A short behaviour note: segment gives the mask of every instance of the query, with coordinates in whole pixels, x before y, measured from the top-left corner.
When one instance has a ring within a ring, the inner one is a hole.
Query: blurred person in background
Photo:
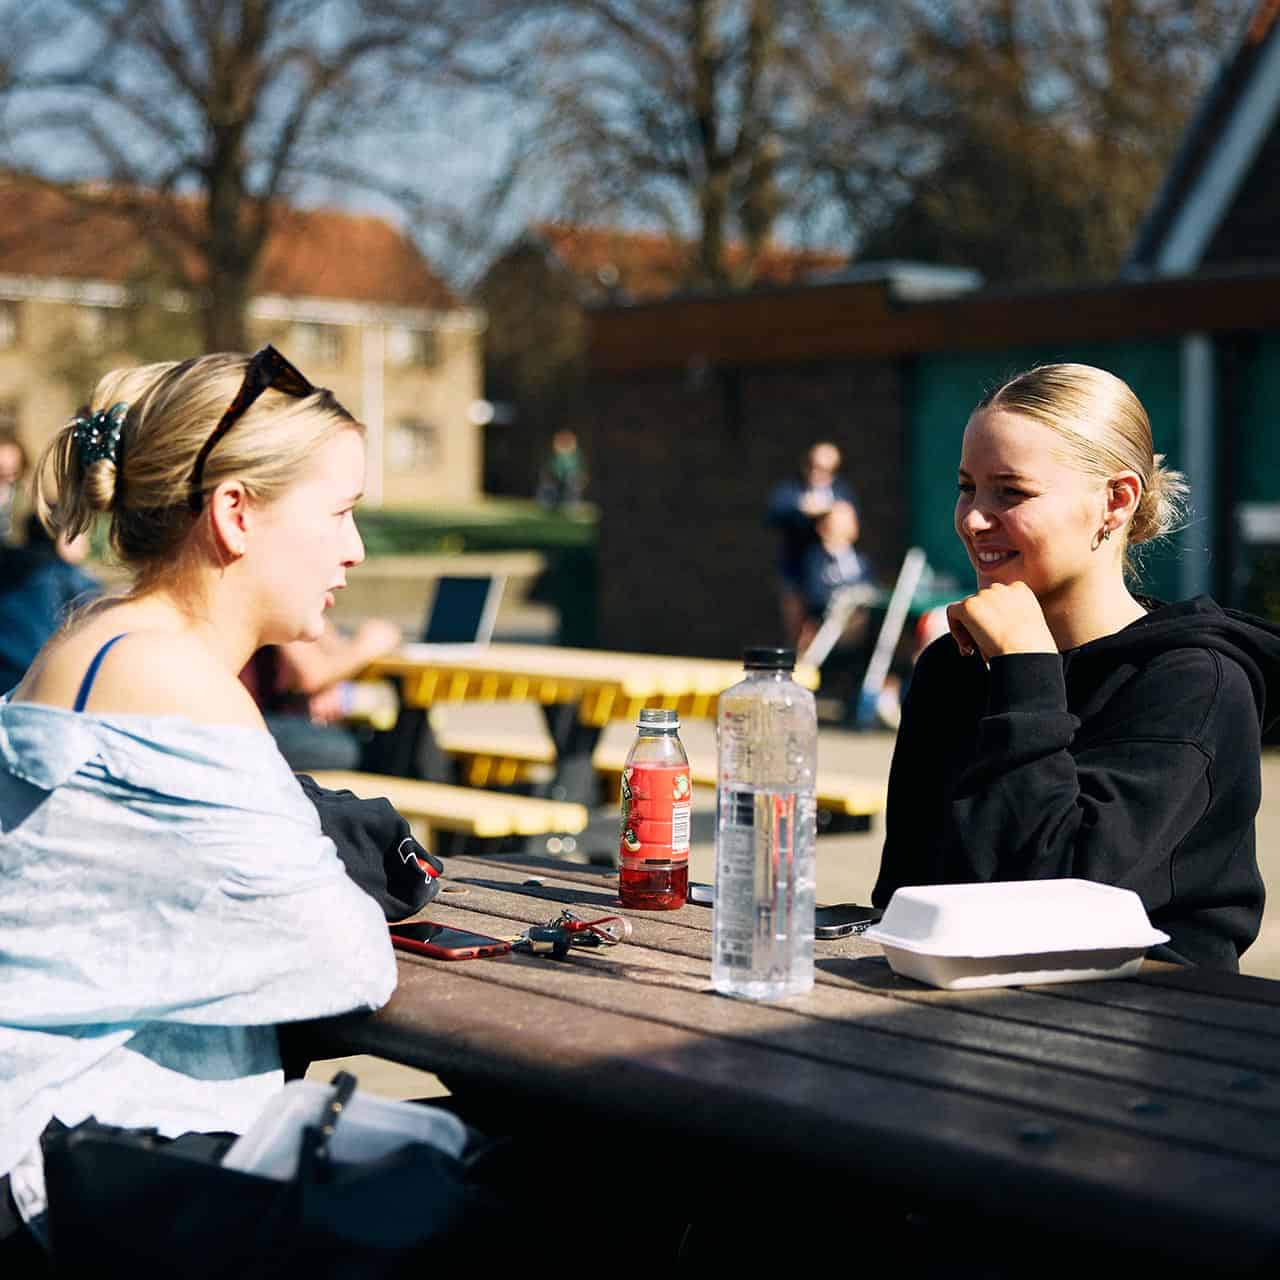
[[[537,501],[543,506],[553,510],[562,511],[570,508],[582,501],[585,491],[587,476],[585,463],[575,432],[562,428],[553,435],[550,452],[539,473],[536,492]]]
[[[0,544],[11,540],[14,532],[15,512],[22,482],[27,466],[27,455],[21,442],[10,430],[0,430]]]
[[[75,601],[88,601],[100,592],[100,583],[79,567],[89,551],[88,535],[51,537],[35,512],[26,517],[24,546],[0,545],[0,693],[16,686],[42,647],[66,619]]]
[[[832,672],[853,678],[845,714],[851,722],[858,718],[859,686],[871,657],[870,607],[876,597],[869,564],[855,549],[858,527],[856,511],[850,503],[839,500],[815,521],[816,541],[807,548],[803,559],[802,588],[806,612],[799,636],[798,651],[803,655],[825,623],[842,621],[829,659],[820,656],[817,660],[822,667],[824,689]],[[883,726],[896,729],[900,721],[900,676],[895,672],[888,672],[876,698],[876,715]]]
[[[357,682],[353,680],[371,661],[397,648],[401,641],[401,629],[389,621],[376,618],[363,621],[352,636],[346,636],[327,620],[324,632],[317,640],[300,640],[258,649],[239,676],[253,696],[282,755],[296,772],[359,769],[368,729],[357,721],[368,721],[372,728],[392,728],[398,703],[387,682]],[[383,697],[376,708],[369,707],[365,694]]]
[[[803,556],[800,581],[805,610],[805,615],[798,638],[798,650],[803,651],[812,640],[828,611],[835,593],[843,589],[872,583],[869,567],[856,549],[858,530],[857,514],[851,502],[840,500],[814,521],[815,541],[809,545]],[[861,606],[850,613],[842,639],[846,643],[855,640],[866,628],[866,608]]]
[[[778,485],[770,495],[764,522],[778,531],[780,541],[778,562],[780,612],[786,645],[798,648],[808,612],[804,580],[806,552],[818,541],[815,523],[839,501],[847,504],[853,515],[852,545],[858,538],[857,506],[853,490],[838,473],[842,460],[839,449],[832,442],[816,442],[807,452],[803,469],[799,475]]]

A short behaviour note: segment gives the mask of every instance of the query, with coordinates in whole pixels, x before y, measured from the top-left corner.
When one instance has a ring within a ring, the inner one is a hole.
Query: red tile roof
[[[618,291],[637,301],[665,297],[689,285],[696,253],[695,243],[661,234],[559,222],[535,223],[531,233],[590,292],[605,296]],[[792,248],[770,242],[757,259],[753,284],[787,284],[815,273],[835,270],[847,265],[848,255],[833,252]],[[731,241],[725,250],[726,264],[731,272],[745,261],[745,245]]]
[[[0,181],[0,274],[126,283],[163,262],[166,244],[176,253],[181,276],[193,286],[205,279],[204,263],[190,246],[176,243],[165,224],[175,219],[189,227],[198,226],[204,214],[196,200],[142,195],[141,204],[155,204],[155,215],[146,228],[119,208],[127,196],[121,191],[98,191],[81,200],[71,192],[10,179]],[[259,261],[254,292],[260,294],[332,299],[399,306],[445,308],[459,306],[458,300],[428,265],[408,236],[381,218],[326,209],[310,210],[280,205]]]

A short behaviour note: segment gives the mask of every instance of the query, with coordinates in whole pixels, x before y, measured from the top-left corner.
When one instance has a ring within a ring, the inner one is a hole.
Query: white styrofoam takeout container
[[[1152,927],[1138,895],[1130,890],[1079,879],[1044,880],[903,887],[896,890],[879,924],[865,931],[862,937],[880,942],[894,972],[941,988],[956,989],[1127,977],[1138,970],[1147,947],[1168,941],[1168,935]]]
[[[466,1144],[466,1128],[455,1115],[438,1107],[388,1099],[357,1090],[344,1108],[328,1148],[335,1161],[353,1163],[374,1160],[410,1143],[431,1144],[457,1158]],[[318,1081],[290,1081],[264,1108],[250,1128],[227,1150],[222,1163],[228,1167],[286,1181],[296,1175],[303,1128],[320,1122],[324,1109],[333,1093],[333,1087]]]

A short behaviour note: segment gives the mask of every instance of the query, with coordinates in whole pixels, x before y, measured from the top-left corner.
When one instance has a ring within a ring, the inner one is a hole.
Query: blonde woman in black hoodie
[[[1260,736],[1280,710],[1280,631],[1203,598],[1165,605],[1131,591],[1127,549],[1169,532],[1179,516],[1185,485],[1154,453],[1148,416],[1129,386],[1104,370],[1058,363],[1024,372],[983,398],[968,420],[961,452],[955,526],[977,575],[977,591],[948,609],[950,633],[929,646],[917,665],[905,705],[890,778],[886,841],[873,901],[882,908],[901,885],[1075,877],[1128,887],[1139,894],[1154,924],[1172,937],[1157,957],[1233,971],[1259,929],[1265,896],[1254,848],[1254,821],[1260,800]]]

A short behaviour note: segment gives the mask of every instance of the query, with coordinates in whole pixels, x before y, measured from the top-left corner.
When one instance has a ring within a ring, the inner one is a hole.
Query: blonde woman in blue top
[[[163,1134],[243,1131],[283,1081],[273,1024],[382,1005],[394,989],[395,968],[382,911],[348,876],[237,674],[256,648],[321,635],[325,613],[364,552],[353,514],[364,482],[363,429],[328,392],[314,387],[271,347],[251,358],[222,354],[108,374],[85,412],[62,429],[37,464],[36,493],[55,529],[73,537],[104,515],[113,547],[135,578],[125,593],[90,606],[53,637],[0,707],[0,1172],[11,1178],[12,1200],[29,1220],[40,1211],[39,1137],[52,1120],[72,1125],[92,1114],[106,1124],[157,1128]]]

